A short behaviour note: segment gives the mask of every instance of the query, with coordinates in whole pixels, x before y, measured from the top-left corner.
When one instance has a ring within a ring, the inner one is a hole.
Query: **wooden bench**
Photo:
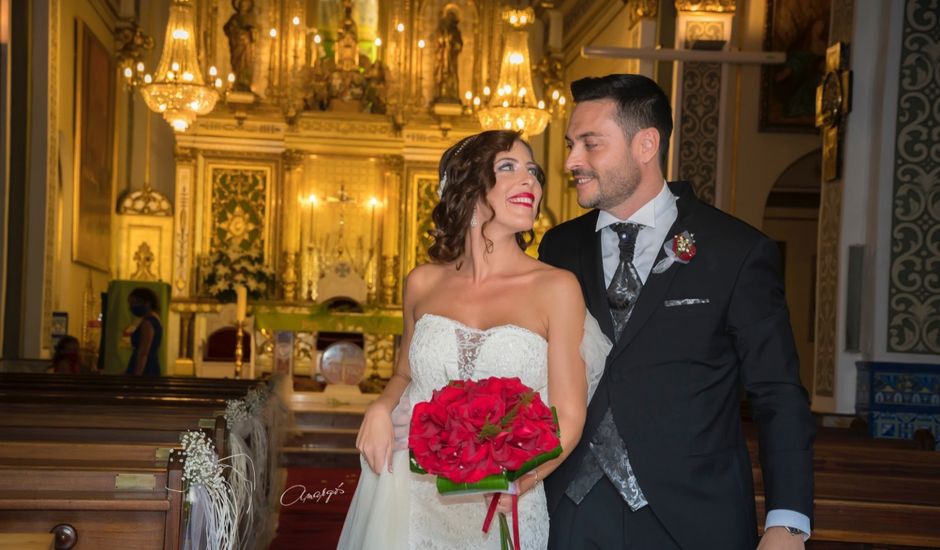
[[[65,540],[78,534],[84,547],[178,549],[183,509],[182,457],[177,450],[181,431],[200,429],[208,433],[221,453],[225,445],[225,421],[221,413],[227,399],[242,397],[256,381],[216,381],[212,384],[179,382],[149,385],[150,380],[135,379],[116,381],[112,377],[43,375],[16,376],[0,375],[0,401],[4,410],[0,422],[0,531],[47,531],[59,525],[58,539]]]
[[[166,466],[157,466],[152,463],[101,461],[33,460],[27,465],[4,459],[0,467],[0,515],[0,531],[53,531],[66,547],[69,540],[80,539],[84,548],[120,548],[178,550],[183,509],[182,455],[174,449]]]
[[[866,438],[845,430],[828,428],[818,430],[814,448],[815,503],[813,536],[807,548],[834,550],[860,550],[876,545],[878,549],[901,548],[940,548],[940,452],[921,450],[916,442]],[[756,429],[745,424],[751,457],[759,517],[764,515],[763,483],[757,455]]]

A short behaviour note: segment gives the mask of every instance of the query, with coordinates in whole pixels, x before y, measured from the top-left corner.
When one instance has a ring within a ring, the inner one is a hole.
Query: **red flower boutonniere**
[[[652,272],[656,274],[664,272],[675,263],[688,264],[697,253],[697,249],[693,235],[688,231],[684,231],[680,234],[678,234],[664,244],[664,251],[666,256],[655,265]]]

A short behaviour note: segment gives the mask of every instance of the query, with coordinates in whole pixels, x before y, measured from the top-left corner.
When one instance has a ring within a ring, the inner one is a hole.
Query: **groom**
[[[551,520],[550,549],[592,548],[753,550],[759,543],[751,465],[742,429],[739,389],[743,386],[760,433],[760,452],[767,517],[760,548],[801,548],[809,534],[813,502],[812,445],[814,426],[799,371],[780,272],[780,261],[775,243],[750,226],[698,200],[687,183],[665,183],[661,168],[673,125],[669,100],[654,81],[639,75],[612,75],[573,82],[572,93],[576,104],[565,136],[570,151],[566,164],[575,179],[579,205],[594,210],[547,232],[538,251],[543,261],[577,274],[590,310],[613,343],[604,375],[590,404],[581,441],[567,460],[545,481]]]

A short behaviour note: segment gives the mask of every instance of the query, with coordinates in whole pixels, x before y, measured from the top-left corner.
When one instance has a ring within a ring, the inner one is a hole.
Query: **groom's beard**
[[[572,170],[573,178],[584,177],[593,178],[596,188],[595,192],[586,196],[578,195],[579,206],[589,209],[596,208],[602,210],[609,210],[621,204],[630,198],[637,191],[641,178],[640,171],[634,166],[628,165],[621,171],[602,174],[594,170],[576,169]]]

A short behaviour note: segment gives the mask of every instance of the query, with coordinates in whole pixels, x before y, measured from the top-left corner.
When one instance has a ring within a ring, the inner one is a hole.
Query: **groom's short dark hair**
[[[659,132],[661,163],[665,165],[669,141],[673,126],[672,113],[669,98],[656,82],[646,76],[635,74],[611,74],[601,77],[586,77],[573,82],[571,86],[572,97],[576,103],[584,101],[611,99],[617,104],[618,123],[629,138],[638,131],[645,128],[654,128]]]

